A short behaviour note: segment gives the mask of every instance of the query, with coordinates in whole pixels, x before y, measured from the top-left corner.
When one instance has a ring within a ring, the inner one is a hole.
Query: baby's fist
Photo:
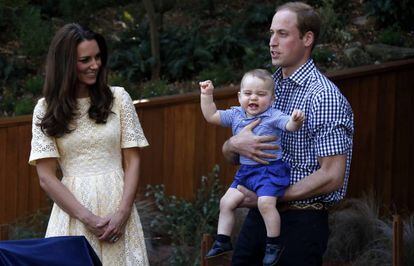
[[[214,87],[211,80],[207,80],[205,81],[201,81],[199,82],[201,94],[212,95],[213,93]]]
[[[305,116],[304,112],[298,109],[295,109],[292,113],[291,117],[292,121],[296,122],[300,122],[301,123],[305,120]]]

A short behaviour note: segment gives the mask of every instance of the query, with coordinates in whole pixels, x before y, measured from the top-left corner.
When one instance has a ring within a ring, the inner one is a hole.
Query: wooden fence
[[[355,125],[354,150],[348,196],[358,196],[371,188],[387,207],[414,210],[414,200],[409,196],[409,192],[414,186],[410,168],[414,164],[413,125],[412,112],[414,104],[414,90],[411,79],[414,75],[414,59],[357,68],[329,74],[330,78],[336,83],[351,103],[355,116]],[[231,134],[231,130],[206,124],[200,110],[198,93],[164,97],[138,101],[136,105],[140,119],[151,146],[142,150],[142,166],[139,186],[141,193],[147,184],[165,184],[167,193],[191,199],[200,182],[200,177],[210,172],[215,164],[220,164],[220,177],[224,184],[229,184],[236,168],[226,163],[221,152],[221,146]],[[45,195],[39,187],[35,169],[27,164],[30,149],[31,129],[31,116],[0,119],[0,224],[8,223],[47,204]],[[237,87],[218,90],[214,97],[220,109],[236,104]]]

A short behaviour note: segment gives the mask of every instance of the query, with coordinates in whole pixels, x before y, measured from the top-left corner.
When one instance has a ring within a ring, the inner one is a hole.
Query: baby
[[[240,167],[235,176],[232,184],[220,201],[220,212],[216,240],[206,256],[208,258],[214,257],[233,250],[230,240],[231,231],[234,225],[234,209],[242,202],[244,195],[237,189],[237,185],[242,185],[256,193],[258,197],[258,208],[264,220],[267,232],[265,257],[263,261],[264,265],[274,265],[280,257],[282,248],[279,237],[280,233],[280,217],[276,207],[277,198],[283,195],[290,181],[290,166],[281,160],[282,152],[280,149],[265,151],[276,155],[276,159],[265,159],[269,164],[261,164],[246,157],[240,156]],[[206,120],[210,123],[232,128],[233,135],[237,134],[247,125],[257,119],[261,119],[260,124],[253,129],[253,134],[265,136],[273,135],[279,138],[273,143],[281,147],[280,136],[281,131],[296,131],[300,129],[305,119],[304,113],[300,110],[293,110],[292,114],[289,116],[272,107],[274,99],[274,82],[270,73],[262,69],[256,69],[248,72],[243,76],[238,94],[240,106],[218,111],[213,100],[213,93],[214,87],[211,81],[199,82],[201,93],[200,99],[202,112]]]

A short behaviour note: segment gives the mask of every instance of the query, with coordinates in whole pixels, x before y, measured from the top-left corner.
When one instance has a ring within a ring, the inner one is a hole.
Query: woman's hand
[[[100,237],[104,234],[108,224],[109,220],[109,218],[103,218],[98,216],[91,213],[84,223],[88,230],[92,232],[93,234],[99,238]]]
[[[105,232],[99,238],[99,240],[108,242],[113,243],[117,242],[122,236],[124,233],[126,224],[131,213],[131,210],[124,211],[118,210],[113,214],[109,216],[107,216],[108,222],[107,221]],[[98,225],[101,226],[101,224]]]

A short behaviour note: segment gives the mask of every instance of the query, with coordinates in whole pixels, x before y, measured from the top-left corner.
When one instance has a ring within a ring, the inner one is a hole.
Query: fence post
[[[208,266],[209,263],[208,262],[205,258],[205,256],[210,248],[212,244],[212,238],[210,234],[203,234],[203,236],[201,246],[201,256],[200,260],[201,262],[201,266]]]
[[[3,240],[8,240],[8,236],[9,228],[8,224],[0,224],[0,241]]]
[[[403,264],[403,260],[402,262],[403,256],[403,238],[402,227],[402,223],[400,215],[393,215],[393,262],[392,266],[402,266]]]

